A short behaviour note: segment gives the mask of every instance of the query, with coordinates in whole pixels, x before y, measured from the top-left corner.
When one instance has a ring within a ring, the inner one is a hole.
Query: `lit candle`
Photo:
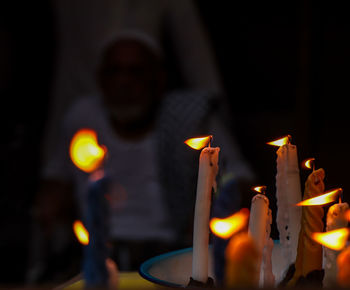
[[[327,213],[327,221],[326,230],[327,232],[346,227],[349,224],[345,215],[349,207],[348,203],[344,202],[342,203],[339,198],[339,203],[332,205],[329,209]],[[339,251],[333,250],[327,247],[324,247],[324,254],[323,267],[325,271],[325,277],[324,275],[323,286],[328,287],[335,286],[337,278],[337,267],[336,262]]]
[[[265,194],[266,190],[266,186],[259,186],[254,188],[254,190],[261,193],[254,196],[252,200],[251,209],[251,213],[249,223],[249,233],[253,238],[257,245],[260,255],[260,260],[258,263],[260,275],[260,285],[265,286],[270,286],[274,285],[275,278],[272,272],[272,256],[273,242],[270,236],[271,231],[272,215],[271,211],[269,208],[269,201]]]
[[[269,201],[265,194],[266,186],[256,187],[255,190],[264,194],[259,193],[254,196],[252,200],[251,205],[248,231],[250,235],[253,239],[256,245],[259,255],[258,264],[257,267],[260,274],[260,269],[262,260],[262,256],[263,250],[265,246],[267,238],[267,227],[269,207]]]
[[[284,259],[287,265],[288,266],[294,263],[296,258],[298,239],[300,229],[301,213],[301,208],[293,206],[301,200],[301,190],[297,150],[297,146],[290,144],[290,135],[281,139],[267,143],[270,145],[280,146],[277,152],[277,164],[276,187],[277,209],[277,215],[276,219],[280,242]]]
[[[261,254],[252,236],[244,232],[236,235],[232,237],[227,246],[225,255],[226,261],[225,273],[225,277],[224,281],[225,289],[244,287],[249,287],[254,288],[258,287],[259,283],[259,262]]]
[[[263,194],[259,193],[254,196],[251,203],[251,206],[249,222],[249,233],[257,244],[257,248],[262,252],[266,242],[266,236],[268,216],[269,206],[269,201],[265,194],[266,187],[259,187],[258,191],[260,190]]]
[[[96,132],[90,129],[81,129],[72,138],[69,149],[72,162],[81,170],[90,174],[88,178],[87,203],[87,210],[85,213],[85,222],[87,230],[89,234],[89,242],[84,248],[83,270],[85,282],[87,287],[106,287],[108,283],[108,272],[106,266],[106,260],[108,256],[107,240],[108,234],[108,204],[105,196],[107,192],[108,183],[108,179],[100,168],[106,156],[107,151],[106,147],[98,144],[97,136]]]
[[[209,235],[209,223],[212,191],[216,189],[216,176],[218,172],[218,161],[220,148],[218,147],[214,148],[210,147],[211,136],[206,137],[189,139],[184,143],[195,149],[202,149],[200,156],[199,163],[196,198],[194,222],[193,239],[192,273],[192,279],[201,283],[208,283],[208,257]],[[200,138],[201,143],[198,147],[197,143]],[[204,148],[207,143],[209,146]]]
[[[213,246],[214,253],[214,257],[215,283],[216,287],[223,287],[225,271],[225,251],[230,238],[235,234],[244,229],[247,230],[247,225],[249,217],[249,211],[247,208],[243,208],[234,214],[228,217],[222,219],[215,217],[211,219],[210,224],[210,228],[213,233],[221,242],[219,249],[214,247]]]
[[[315,232],[322,232],[324,227],[323,222],[324,211],[321,204],[308,205],[304,200],[314,200],[324,192],[325,186],[323,181],[325,176],[325,173],[323,169],[319,169],[314,171],[309,175],[305,184],[304,196],[303,197],[304,202],[297,203],[299,205],[303,205],[302,210],[301,229],[299,235],[297,255],[295,266],[295,271],[292,279],[287,284],[294,287],[301,277],[307,278],[306,277],[309,273],[315,270],[322,270],[322,247],[320,244],[313,240],[312,235]]]
[[[335,251],[339,251],[344,250],[336,257],[337,263],[337,268],[338,270],[336,276],[336,281],[339,286],[346,287],[350,287],[350,252],[349,247],[345,249],[348,239],[349,239],[350,229],[346,227],[335,229],[330,231],[324,232],[314,232],[311,237],[318,243],[325,247]],[[322,285],[326,288],[328,286]],[[336,286],[334,283],[332,286]]]
[[[106,287],[108,283],[108,271],[106,267],[106,261],[109,256],[109,251],[107,246],[108,240],[108,204],[105,196],[108,190],[107,189],[109,183],[107,177],[103,177],[99,179],[90,181],[88,191],[87,198],[88,206],[85,218],[86,227],[89,233],[90,240],[88,245],[84,247],[83,271],[84,275],[84,279],[87,287]]]

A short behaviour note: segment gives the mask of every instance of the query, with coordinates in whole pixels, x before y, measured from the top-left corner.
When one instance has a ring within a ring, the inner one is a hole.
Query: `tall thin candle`
[[[291,137],[289,135],[281,139],[267,143],[270,145],[280,146],[277,152],[277,170],[276,181],[277,213],[276,219],[280,242],[284,258],[288,266],[294,263],[296,258],[298,239],[300,229],[301,213],[301,208],[293,206],[301,200],[301,190],[297,149],[296,145],[292,145],[290,141]]]
[[[265,193],[263,194],[259,193],[254,196],[251,203],[251,206],[248,231],[255,243],[258,251],[258,258],[257,265],[258,273],[260,273],[262,258],[263,250],[265,246],[266,242],[267,228],[269,208],[269,201],[265,194],[266,187],[264,186],[262,187],[258,187],[260,192]]]
[[[211,201],[212,193],[213,189],[216,190],[216,176],[218,172],[218,161],[220,148],[218,147],[214,148],[210,147],[211,135],[203,142],[209,142],[209,146],[202,149],[199,160],[199,165],[196,197],[194,221],[193,240],[192,274],[192,279],[202,283],[207,283],[208,279],[208,258],[209,236],[209,224]],[[189,139],[185,143],[191,146]]]

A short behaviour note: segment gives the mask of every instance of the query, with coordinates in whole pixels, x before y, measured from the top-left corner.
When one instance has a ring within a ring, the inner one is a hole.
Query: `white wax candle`
[[[261,272],[260,284],[264,287],[273,287],[275,284],[275,277],[272,270],[272,253],[274,245],[274,241],[270,238],[272,219],[272,213],[270,208],[268,211],[268,216],[266,228],[266,240],[265,245],[263,251],[263,260],[262,262],[263,266]]]
[[[328,248],[323,246],[324,251],[323,268],[325,272],[323,283],[323,287],[331,287],[336,285],[337,281],[337,266],[336,262],[339,252]],[[345,216],[345,212],[349,209],[348,203],[338,203],[331,206],[328,211],[327,216],[327,222],[326,231],[330,231],[346,227],[348,222]]]
[[[209,223],[212,189],[216,187],[216,177],[218,170],[218,160],[220,148],[219,147],[213,148],[209,147],[205,147],[202,151],[200,155],[197,186],[194,222],[193,241],[192,273],[192,279],[205,283],[206,283],[208,278],[208,257],[209,235]]]
[[[263,287],[267,288],[276,286],[275,285],[275,277],[272,270],[272,253],[274,245],[274,244],[273,240],[269,237],[263,251]]]
[[[248,231],[250,235],[253,239],[256,245],[258,251],[259,257],[257,263],[258,273],[260,273],[262,258],[263,249],[266,243],[268,212],[269,200],[264,194],[258,194],[253,197],[251,204],[250,216],[249,221]]]
[[[302,196],[301,191],[297,150],[297,146],[287,143],[289,144],[282,145],[277,151],[277,170],[276,181],[277,213],[277,226],[279,233],[280,243],[282,247],[283,255],[286,262],[287,266],[295,262],[296,258],[301,218],[301,208],[294,205],[301,201]]]
[[[264,194],[258,194],[253,197],[251,204],[251,207],[249,221],[249,233],[252,237],[255,242],[256,242],[258,250],[262,253],[262,251],[266,243],[266,234],[267,228],[268,212],[269,200]]]

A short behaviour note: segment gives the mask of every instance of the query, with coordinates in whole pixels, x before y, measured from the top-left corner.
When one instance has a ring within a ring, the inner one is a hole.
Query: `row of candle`
[[[295,272],[288,285],[295,286],[300,277],[305,277],[312,272],[325,268],[325,284],[329,285],[334,282],[334,270],[335,266],[334,253],[324,250],[325,258],[322,265],[322,246],[314,241],[314,232],[323,232],[323,210],[322,205],[315,203],[310,205],[306,202],[301,202],[301,191],[297,151],[296,146],[290,143],[290,135],[280,140],[268,144],[278,146],[277,155],[276,195],[277,199],[277,225],[280,235],[280,244],[282,248],[282,257],[286,262],[286,266],[295,264]],[[272,254],[273,242],[270,237],[271,223],[271,212],[268,199],[265,194],[258,193],[252,200],[249,221],[248,233],[235,236],[229,244],[227,249],[226,286],[274,286],[275,279],[272,269]],[[207,146],[201,153],[199,167],[201,173],[206,167],[207,176],[199,173],[198,180],[193,247],[192,278],[205,284],[208,278],[207,251],[209,234],[207,229],[210,207],[211,193],[217,170],[217,164],[219,148],[214,148],[210,151]],[[325,189],[323,181],[325,173],[323,169],[315,170],[313,165],[313,171],[306,181],[303,199],[312,199],[323,194]],[[329,210],[327,218],[327,224],[339,224],[339,217],[331,213],[343,211],[349,207],[346,203],[340,203],[332,206]],[[341,190],[336,190],[324,195],[330,198],[328,203],[334,200]],[[210,158],[211,153],[215,155],[215,162],[213,163]],[[203,219],[200,227],[197,219]],[[328,226],[327,231],[335,227]],[[267,189],[261,186],[260,190]],[[300,206],[306,206],[302,210]],[[232,216],[228,219],[233,221]],[[315,160],[310,158],[309,162]]]
[[[296,146],[290,143],[290,135],[284,138],[268,144],[278,146],[277,155],[276,195],[277,199],[277,226],[280,236],[280,244],[282,248],[282,257],[288,267],[295,262],[295,272],[293,278],[287,283],[294,286],[300,277],[305,276],[314,270],[325,269],[324,285],[334,285],[337,273],[336,260],[337,252],[326,248],[322,265],[322,247],[317,245],[313,240],[317,232],[322,232],[323,228],[322,218],[324,213],[321,205],[303,208],[293,205],[311,205],[301,201],[301,191],[297,151]],[[250,214],[248,210],[239,212],[226,220],[233,224],[239,216],[242,226],[231,226],[231,233],[227,234],[225,238],[233,236],[227,248],[226,284],[230,286],[275,286],[275,279],[272,269],[272,251],[274,243],[270,237],[272,219],[268,199],[264,193],[266,186],[255,189],[261,193],[256,194],[252,200]],[[192,279],[204,284],[208,282],[208,269],[209,221],[212,192],[216,190],[216,176],[218,171],[219,147],[211,148],[210,143],[212,136],[187,140],[185,143],[196,149],[202,149],[199,159],[199,164],[194,222],[193,241]],[[97,151],[91,147],[97,145],[97,137],[93,135],[93,145],[85,140],[83,146],[76,146],[72,139],[71,153],[79,147],[80,163],[76,162],[79,158],[72,158],[73,162],[80,168],[88,172],[93,172],[101,163],[103,158],[94,156],[93,152],[105,155],[107,149],[102,147]],[[321,195],[324,191],[324,169],[315,170],[313,165],[313,170],[305,184],[304,200]],[[345,202],[331,206],[327,215],[327,232],[345,226],[344,213],[349,207]],[[98,165],[90,167],[91,161],[87,161],[87,166],[81,164],[81,156],[87,156]],[[237,236],[232,233],[243,229],[244,222],[248,222],[249,215],[248,231],[244,231]],[[339,193],[338,190],[326,194],[332,202]],[[89,154],[81,154],[82,148],[88,148]],[[223,224],[225,221],[215,221]],[[216,224],[213,220],[211,224]]]

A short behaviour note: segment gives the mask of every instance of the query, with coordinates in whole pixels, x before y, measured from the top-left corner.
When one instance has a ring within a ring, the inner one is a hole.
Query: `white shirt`
[[[166,212],[160,184],[156,170],[155,139],[152,133],[139,142],[130,142],[123,140],[116,135],[107,119],[107,115],[99,100],[90,98],[78,101],[69,112],[65,120],[65,131],[68,132],[57,145],[57,152],[43,170],[43,177],[60,178],[67,180],[72,179],[76,186],[77,199],[81,210],[84,214],[87,207],[86,200],[88,175],[73,167],[68,157],[68,142],[75,132],[82,128],[89,128],[97,131],[99,143],[105,145],[108,149],[108,156],[104,164],[104,170],[111,180],[110,189],[111,215],[110,226],[112,238],[139,240],[146,239],[169,240],[173,238],[173,230],[167,226],[168,219]]]

